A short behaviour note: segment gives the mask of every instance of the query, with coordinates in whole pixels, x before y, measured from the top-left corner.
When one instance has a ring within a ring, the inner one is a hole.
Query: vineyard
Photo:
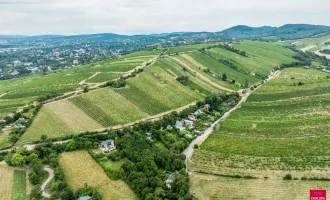
[[[124,181],[120,180],[111,180],[106,174],[99,164],[95,162],[91,156],[85,151],[74,151],[76,152],[65,153],[61,154],[59,159],[60,165],[64,172],[65,177],[71,189],[74,191],[80,188],[83,188],[86,182],[90,187],[95,187],[99,189],[104,199],[111,199],[115,200],[124,199],[136,199],[134,192],[128,187]]]
[[[323,189],[328,187],[328,182],[324,181],[286,181],[282,180],[262,179],[243,179],[231,178],[216,176],[212,176],[192,174],[191,177],[191,191],[193,191],[198,199],[203,200],[218,199],[222,200],[231,199],[241,199],[252,200],[256,199],[275,200],[290,199],[301,200],[305,200],[309,195],[309,189]]]
[[[198,78],[195,75],[183,70],[181,66],[166,58],[162,58],[151,67],[145,68],[144,72],[133,78],[128,79],[126,87],[117,89],[111,88],[104,88],[91,91],[85,94],[79,95],[72,98],[61,100],[44,105],[29,129],[21,138],[19,144],[31,142],[39,140],[42,135],[46,135],[50,138],[56,138],[86,131],[98,130],[101,128],[127,124],[154,115],[184,106],[202,98],[207,94],[221,92],[221,90]],[[186,87],[175,79],[179,76],[185,76],[189,76],[189,83]]]
[[[329,176],[328,170],[330,165],[329,141],[330,116],[329,112],[330,106],[329,96],[330,92],[328,88],[330,80],[326,73],[314,69],[292,68],[283,70],[279,76],[263,86],[249,97],[247,102],[238,110],[230,115],[227,119],[216,126],[215,133],[201,145],[201,149],[195,152],[193,156],[191,165],[194,170],[208,173],[219,174],[240,174],[260,177],[277,171],[278,178],[286,173],[297,174],[297,178],[307,177],[308,178],[323,178]]]
[[[125,72],[135,68],[136,66],[140,66],[144,63],[150,60],[162,51],[158,50],[156,51],[148,51],[137,53],[129,54],[119,58],[106,60],[85,65],[77,66],[73,68],[68,68],[49,72],[41,74],[30,75],[25,77],[6,80],[0,80],[0,116],[4,116],[8,113],[16,111],[18,107],[25,105],[40,96],[52,93],[63,93],[75,90],[80,87],[79,83],[83,80],[87,79],[97,72],[100,73],[92,79],[91,82],[101,82],[120,77],[120,73],[112,73],[115,72]]]

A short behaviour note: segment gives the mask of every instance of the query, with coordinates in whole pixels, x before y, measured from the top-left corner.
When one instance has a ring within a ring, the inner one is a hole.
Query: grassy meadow
[[[102,195],[105,200],[137,199],[134,193],[124,181],[120,180],[115,181],[110,179],[105,173],[101,167],[93,159],[86,151],[76,151],[74,152],[64,153],[60,155],[60,165],[64,172],[65,178],[72,190],[76,190],[83,187],[86,182],[90,186],[99,188]]]

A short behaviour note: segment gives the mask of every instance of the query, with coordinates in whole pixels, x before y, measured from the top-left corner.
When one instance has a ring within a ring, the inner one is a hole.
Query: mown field
[[[27,193],[28,193],[26,176],[26,171],[14,169],[4,164],[0,164],[0,196],[1,200],[27,200],[29,199]]]
[[[324,189],[328,188],[328,182],[324,181],[286,181],[282,180],[262,179],[242,179],[223,177],[217,176],[201,175],[193,174],[190,176],[191,184],[191,193],[195,193],[195,196],[200,200],[212,200],[221,199],[225,200],[230,199],[242,199],[253,200],[257,199],[278,200],[286,199],[305,200],[309,198],[309,191],[312,189]]]
[[[136,77],[127,80],[127,86],[124,88],[114,89],[109,87],[95,90],[89,92],[75,97],[46,104],[41,110],[26,133],[21,138],[19,144],[30,142],[37,140],[44,134],[50,138],[54,138],[93,130],[99,130],[100,128],[126,124],[164,112],[181,107],[203,98],[206,94],[213,93],[218,93],[222,91],[192,74],[183,70],[182,67],[166,58],[162,58],[152,66],[147,68]],[[185,86],[178,82],[176,78],[183,75],[189,76],[189,84]]]
[[[0,134],[0,149],[6,148],[10,146],[11,144],[9,141],[9,135],[10,131],[2,131]]]
[[[25,77],[6,80],[0,80],[0,116],[5,116],[8,112],[12,112],[16,111],[18,107],[22,106],[34,100],[39,96],[45,95],[51,93],[63,93],[75,90],[80,87],[79,83],[83,80],[87,79],[97,72],[99,72],[99,74],[90,80],[93,82],[101,82],[110,80],[114,78],[118,78],[118,74],[112,72],[125,72],[135,68],[150,60],[161,52],[161,50],[156,50],[154,51],[146,51],[130,54],[117,58],[93,63],[86,65],[77,66],[73,68],[68,68],[54,71],[43,74],[30,75]]]
[[[193,156],[191,165],[194,170],[217,174],[241,174],[255,176],[261,176],[274,173],[283,177],[286,173],[297,174],[297,178],[307,177],[311,178],[315,177],[320,178],[329,176],[330,159],[329,148],[330,144],[329,139],[330,122],[329,79],[326,73],[311,69],[295,68],[290,68],[282,71],[279,76],[263,86],[250,96],[240,109],[232,113],[227,119],[216,126],[214,133],[202,144],[200,150],[196,151]]]
[[[72,190],[76,190],[83,187],[85,183],[92,187],[98,187],[102,195],[105,200],[137,199],[134,193],[124,181],[120,180],[115,181],[110,179],[103,170],[93,159],[86,151],[76,151],[74,152],[64,153],[60,155],[60,165],[64,172],[65,178]]]

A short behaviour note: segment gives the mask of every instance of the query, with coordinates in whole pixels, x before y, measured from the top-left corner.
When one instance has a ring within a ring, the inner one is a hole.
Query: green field
[[[279,76],[274,79],[263,86],[250,96],[240,109],[232,113],[227,119],[216,126],[215,133],[201,145],[201,149],[195,152],[192,161],[192,168],[197,171],[201,171],[218,174],[224,173],[228,174],[233,173],[253,175],[257,176],[265,173],[270,170],[292,171],[301,172],[298,176],[324,176],[330,165],[329,141],[330,116],[329,83],[330,79],[326,78],[327,74],[313,69],[293,68],[289,68],[281,72]],[[302,85],[298,84],[301,81]]]
[[[124,74],[123,73],[119,73],[107,72],[102,72],[93,77],[88,79],[87,82],[92,83],[104,82],[107,81],[115,79],[120,77]]]
[[[218,43],[205,43],[203,44],[186,45],[181,46],[171,47],[169,49],[166,53],[171,54],[177,53],[181,53],[189,51],[193,51],[200,50],[200,49],[215,45]]]
[[[164,58],[156,62],[153,66],[145,68],[144,72],[133,78],[127,79],[127,87],[117,89],[109,88],[105,88],[94,90],[84,94],[67,99],[58,101],[45,105],[34,120],[31,126],[21,138],[19,144],[30,142],[37,140],[44,134],[51,138],[60,137],[86,131],[98,130],[101,128],[127,124],[154,115],[184,106],[202,98],[207,94],[214,92],[217,93],[221,92],[219,89],[215,88],[208,83],[183,71],[180,66],[168,59]],[[176,77],[182,75],[186,75],[190,77],[189,85],[185,86],[177,81]]]
[[[27,179],[26,175],[26,171],[18,170],[14,170],[14,178],[12,192],[12,200],[28,200],[29,198],[27,194],[25,193],[27,192],[26,185],[26,179]]]
[[[221,84],[226,87],[233,88],[238,88],[238,85],[244,84],[247,79],[249,83],[252,84],[256,83],[260,81],[260,79],[254,77],[240,72],[221,63],[209,56],[200,52],[193,52],[186,54],[196,61],[199,65],[194,67],[196,68],[194,69],[201,71],[202,69],[203,68],[199,69],[197,67],[201,65],[211,70],[211,73],[213,73],[220,77],[225,73],[227,76],[228,80],[235,80],[236,84],[234,85],[224,81],[218,80],[218,83]],[[208,74],[208,77],[210,77],[210,74]],[[207,73],[202,72],[205,74]]]
[[[8,148],[11,144],[11,142],[9,142],[9,135],[10,131],[4,131],[0,133],[0,149]]]
[[[53,71],[46,74],[37,74],[24,77],[7,80],[0,80],[0,95],[4,95],[0,99],[0,116],[5,116],[7,113],[16,111],[18,107],[22,106],[34,100],[39,96],[45,95],[51,93],[63,93],[75,90],[80,87],[79,83],[83,80],[87,79],[97,72],[101,73],[91,79],[91,81],[102,82],[116,78],[120,75],[112,72],[125,72],[135,68],[136,66],[140,66],[144,63],[148,61],[161,52],[160,50],[157,51],[147,51],[130,54],[117,58],[74,67]]]

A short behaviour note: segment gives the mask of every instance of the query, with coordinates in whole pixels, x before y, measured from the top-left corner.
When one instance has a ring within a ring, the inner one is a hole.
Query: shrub
[[[293,178],[291,174],[286,174],[283,179],[286,180],[292,180]]]

